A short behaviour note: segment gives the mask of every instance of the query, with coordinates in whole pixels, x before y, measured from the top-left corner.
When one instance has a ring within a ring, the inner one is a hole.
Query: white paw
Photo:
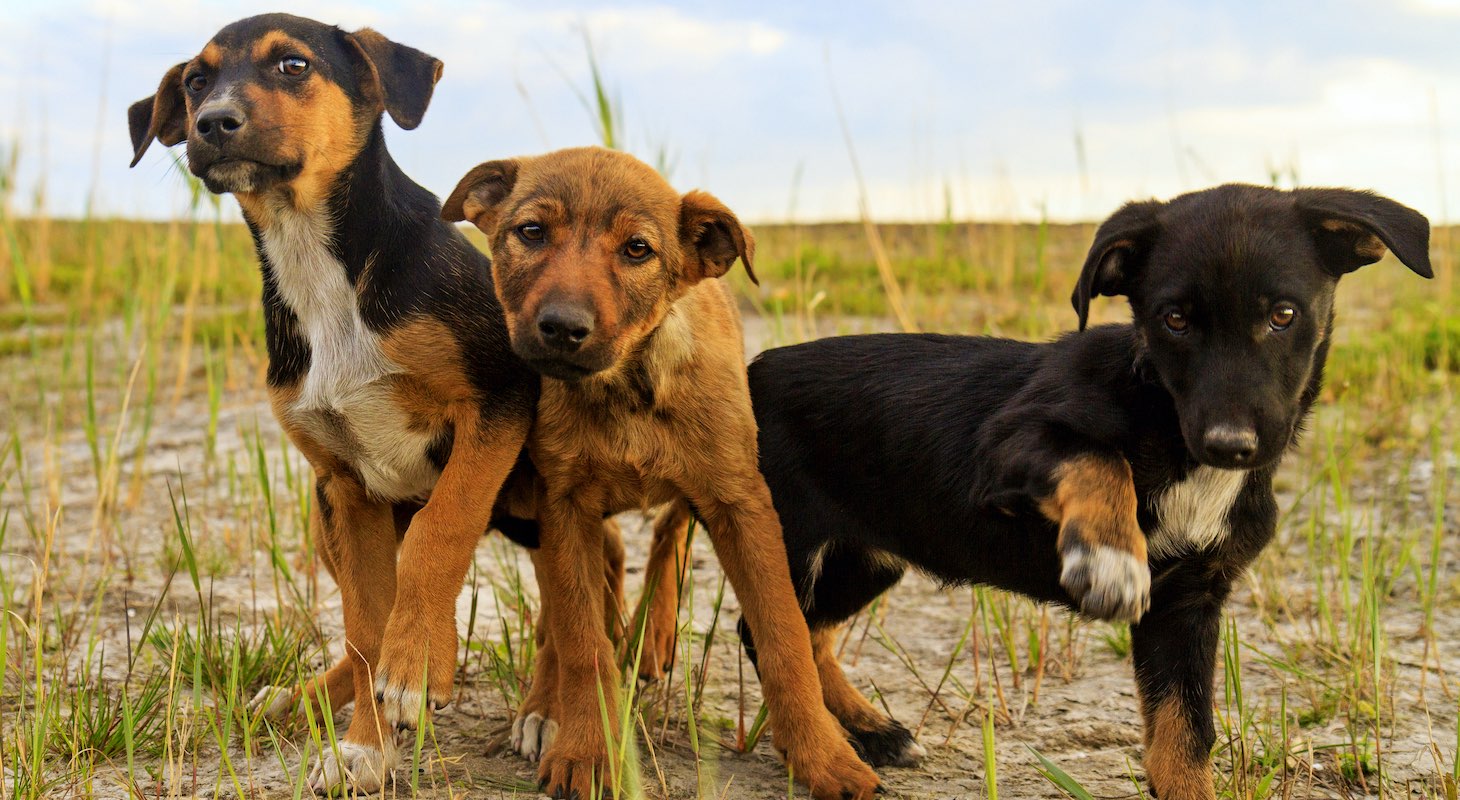
[[[526,715],[520,715],[514,720],[511,739],[512,749],[523,757],[532,762],[538,761],[551,745],[559,729],[559,722],[545,718],[537,712],[532,712]]]
[[[369,746],[342,741],[333,747],[327,747],[318,759],[310,777],[311,789],[318,794],[332,794],[336,792],[372,793],[380,790],[392,774],[398,759],[393,741],[387,741],[384,750]]]
[[[1098,544],[1093,550],[1082,546],[1069,547],[1062,555],[1061,584],[1078,604],[1082,613],[1097,619],[1137,622],[1149,607],[1151,578],[1148,564],[1126,551]]]
[[[302,700],[296,688],[267,685],[259,690],[247,705],[248,710],[255,715],[261,714],[268,719],[276,721],[283,720],[302,710]]]
[[[908,745],[904,750],[901,759],[894,765],[899,766],[916,767],[927,754],[926,749],[916,741],[910,741]]]
[[[375,683],[375,700],[380,706],[380,713],[388,727],[416,729],[416,721],[420,720],[420,703],[426,697],[416,689],[407,689],[400,686],[388,686],[383,677]],[[427,705],[425,713],[428,717],[437,705]]]

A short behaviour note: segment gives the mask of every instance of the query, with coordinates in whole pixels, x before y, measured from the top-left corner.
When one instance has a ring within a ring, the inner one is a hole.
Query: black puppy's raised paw
[[[1096,619],[1136,623],[1149,608],[1151,576],[1148,563],[1131,552],[1107,545],[1088,545],[1082,540],[1076,540],[1062,550],[1060,584],[1078,604],[1082,613]]]

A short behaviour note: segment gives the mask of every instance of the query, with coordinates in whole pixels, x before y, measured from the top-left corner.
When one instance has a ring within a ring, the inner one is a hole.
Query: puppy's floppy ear
[[[344,36],[362,56],[367,75],[366,88],[373,86],[378,100],[398,126],[406,130],[412,130],[420,124],[431,99],[435,85],[442,75],[443,62],[419,50],[392,41],[370,28],[365,28]]]
[[[1433,278],[1429,254],[1430,224],[1424,215],[1395,201],[1371,192],[1345,189],[1315,188],[1293,190],[1297,209],[1306,222],[1326,268],[1337,277],[1382,259],[1386,246],[1404,264],[1414,272],[1426,278]]]
[[[1098,228],[1071,300],[1079,318],[1079,329],[1084,330],[1087,325],[1091,300],[1098,295],[1114,296],[1127,293],[1134,274],[1144,260],[1159,228],[1157,213],[1165,204],[1153,200],[1127,203],[1110,217]]]
[[[449,222],[468,220],[489,235],[496,218],[497,207],[512,193],[519,171],[519,161],[510,159],[482,163],[472,169],[462,178],[443,204],[441,215],[442,219]]]
[[[699,266],[690,265],[692,280],[724,276],[738,258],[743,262],[747,273],[754,284],[759,284],[753,269],[755,243],[752,234],[723,203],[710,194],[696,190],[685,194],[681,200],[680,213],[680,238],[688,258]]]
[[[161,141],[164,146],[173,146],[185,140],[187,124],[185,103],[183,95],[182,74],[186,64],[182,63],[174,66],[164,75],[154,96],[138,101],[128,108],[128,119],[131,138],[134,149],[134,157],[130,166],[135,167],[149,147],[153,139]]]

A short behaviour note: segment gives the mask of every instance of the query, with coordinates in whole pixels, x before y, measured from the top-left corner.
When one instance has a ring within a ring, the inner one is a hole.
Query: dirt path
[[[941,589],[920,576],[910,576],[878,607],[876,625],[860,618],[848,638],[842,659],[854,683],[918,733],[930,753],[922,768],[882,770],[889,798],[969,798],[986,796],[984,723],[989,702],[996,711],[992,733],[1000,798],[1046,798],[1059,794],[1036,769],[1031,747],[1054,761],[1098,797],[1135,797],[1142,741],[1130,668],[1110,627],[1070,622],[1064,613],[1049,611],[1043,677],[1027,661],[1030,633],[1040,631],[1040,612],[1030,605],[1004,602],[1003,613],[1012,613],[1021,668],[1017,681],[1004,644],[980,630],[977,655],[963,639],[974,605],[971,589]],[[249,390],[228,397],[221,412],[211,478],[204,468],[206,401],[192,397],[158,418],[144,454],[122,451],[124,497],[131,500],[114,532],[96,538],[91,525],[96,492],[89,449],[80,431],[61,431],[50,448],[37,422],[25,439],[30,489],[13,482],[0,495],[5,506],[35,520],[47,494],[59,500],[61,512],[50,603],[85,596],[99,575],[109,580],[96,633],[112,653],[125,652],[130,623],[162,589],[164,555],[175,538],[169,493],[185,483],[200,551],[212,562],[210,594],[219,612],[253,620],[275,609],[267,555],[258,549],[257,519],[241,522],[235,513],[242,501],[227,488],[248,473],[257,441],[267,443],[274,476],[283,470],[278,430],[259,391]],[[751,669],[740,657],[734,632],[737,604],[728,590],[708,656],[701,719],[704,757],[695,763],[682,725],[684,678],[650,689],[644,718],[653,748],[643,752],[642,779],[649,797],[785,798],[786,775],[767,742],[743,755],[712,742],[732,742],[737,719],[753,716],[760,700]],[[1426,656],[1416,589],[1424,574],[1416,554],[1412,568],[1399,574],[1381,612],[1389,663],[1381,755],[1393,786],[1412,779],[1418,797],[1435,786],[1438,748],[1448,771],[1456,743],[1454,673],[1460,670],[1460,617],[1441,610],[1434,641],[1445,675],[1420,668]],[[1273,718],[1286,689],[1295,707],[1313,687],[1262,657],[1289,652],[1316,618],[1317,587],[1305,561],[1302,513],[1285,524],[1278,543],[1230,605],[1241,644],[1242,686],[1255,716]],[[425,797],[533,797],[510,787],[532,784],[533,767],[510,755],[492,754],[513,713],[480,657],[468,655],[458,702],[435,721],[437,759],[420,779]],[[528,594],[536,593],[528,558],[497,538],[478,548],[478,570],[461,600],[462,635],[474,593],[479,603],[471,640],[497,642],[516,609],[500,605],[492,589],[510,585],[517,571]],[[719,570],[705,541],[695,544],[693,651],[699,659],[719,583]],[[1341,790],[1329,774],[1337,762],[1323,754],[1287,764],[1293,774],[1318,767],[1294,787],[1294,797],[1357,797],[1366,793],[1351,781]],[[167,794],[235,794],[204,747],[186,775],[173,776]],[[282,796],[292,786],[275,754],[264,754],[239,778],[254,797]],[[1356,503],[1414,492],[1423,500],[1427,472],[1418,464],[1407,473],[1413,486],[1396,486],[1392,476],[1360,475]],[[641,517],[625,517],[630,591],[637,596],[650,537]],[[12,531],[3,563],[11,587],[28,582],[36,543]],[[342,632],[338,595],[321,569],[316,623],[337,646]],[[1345,721],[1336,715],[1293,734],[1317,747],[1345,740]],[[1442,551],[1443,596],[1453,611],[1460,546],[1446,535]],[[74,795],[123,796],[104,770],[89,791],[77,786]],[[777,337],[767,324],[752,320],[748,337],[754,344]],[[1421,501],[1410,519],[1394,519],[1375,527],[1421,524],[1430,510]],[[183,619],[198,613],[197,604],[174,591],[175,612]],[[294,497],[275,497],[275,513],[286,520],[295,514]],[[1223,696],[1224,679],[1218,675],[1219,705],[1228,724],[1237,725]],[[1459,511],[1453,499],[1441,512],[1451,534]],[[1284,474],[1288,486],[1302,486],[1309,478],[1295,469]],[[298,753],[283,753],[289,771],[300,769]],[[838,330],[865,329],[868,323],[838,323]],[[1218,770],[1228,769],[1233,750],[1226,748]],[[396,795],[409,796],[408,785],[397,784]],[[949,677],[933,695],[951,659]]]

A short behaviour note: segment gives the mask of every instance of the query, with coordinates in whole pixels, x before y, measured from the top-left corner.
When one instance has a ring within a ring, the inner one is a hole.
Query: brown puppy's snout
[[[1202,443],[1210,461],[1237,466],[1246,466],[1256,455],[1259,448],[1259,439],[1255,429],[1241,426],[1220,424],[1208,428],[1204,433]]]
[[[596,319],[591,309],[577,304],[556,302],[547,304],[539,312],[536,322],[537,330],[542,343],[549,348],[570,354],[578,350],[594,331]]]
[[[237,103],[229,103],[207,104],[196,117],[195,126],[198,136],[213,146],[221,148],[246,126],[246,117],[243,110]]]

